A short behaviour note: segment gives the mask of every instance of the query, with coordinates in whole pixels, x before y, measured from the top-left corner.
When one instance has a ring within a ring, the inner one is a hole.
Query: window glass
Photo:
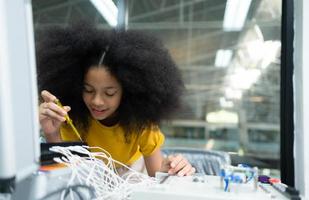
[[[280,147],[280,74],[281,22],[281,0],[139,0],[127,0],[128,20],[128,29],[136,29],[150,32],[161,38],[181,70],[186,88],[184,99],[185,106],[178,113],[175,119],[161,124],[162,129],[166,136],[165,147],[174,146],[191,147],[208,150],[217,150],[230,152],[233,161],[255,165],[279,176]],[[89,0],[47,0],[43,1],[33,0],[34,25],[36,32],[48,25],[55,24],[64,26],[81,18],[90,19],[103,28],[111,28],[113,23],[105,19]]]
[[[272,173],[279,176],[280,148],[280,55],[281,41],[281,1],[255,0],[247,1],[205,0],[198,1],[190,0],[151,1],[147,0],[129,0],[129,19],[128,28],[145,30],[157,35],[164,41],[181,70],[185,81],[186,91],[184,99],[186,105],[178,114],[176,119],[162,124],[161,126],[167,137],[165,147],[183,146],[210,150],[217,150],[230,152],[234,161],[255,165]],[[234,5],[237,9],[233,10]]]

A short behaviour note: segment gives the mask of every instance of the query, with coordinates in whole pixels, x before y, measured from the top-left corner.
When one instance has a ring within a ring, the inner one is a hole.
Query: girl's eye
[[[93,91],[93,90],[85,88],[84,87],[84,92],[87,93],[92,93]]]
[[[117,93],[115,92],[109,92],[111,93],[106,93],[107,96],[113,96]]]
[[[117,92],[117,90],[107,90],[109,91],[105,91],[105,94],[108,96],[114,96]]]

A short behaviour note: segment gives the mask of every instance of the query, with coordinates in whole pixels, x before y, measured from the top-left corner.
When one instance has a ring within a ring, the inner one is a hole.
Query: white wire
[[[66,166],[70,167],[72,174],[68,182],[68,186],[78,183],[93,187],[95,189],[96,199],[101,200],[117,199],[122,200],[129,200],[133,189],[141,186],[146,187],[158,183],[156,179],[148,176],[133,169],[118,161],[114,160],[108,152],[100,147],[78,146],[70,146],[66,147],[54,146],[49,150],[62,154],[63,157],[54,159],[56,162],[65,164]],[[128,171],[121,176],[119,175],[115,164],[119,165]],[[85,155],[81,157],[73,152]],[[74,197],[70,194],[71,199]],[[64,198],[63,194],[61,199]]]

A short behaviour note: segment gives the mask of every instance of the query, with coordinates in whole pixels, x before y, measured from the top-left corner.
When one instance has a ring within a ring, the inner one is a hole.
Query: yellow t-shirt
[[[144,130],[140,135],[134,134],[130,138],[129,143],[126,143],[124,135],[124,130],[119,124],[109,127],[102,125],[99,121],[92,119],[88,132],[86,135],[85,142],[87,142],[88,146],[96,147],[100,147],[104,149],[109,152],[112,156],[112,158],[125,164],[130,165],[140,158],[142,156],[147,156],[151,155],[154,151],[161,147],[164,141],[164,136],[158,127],[153,128]],[[70,127],[66,125],[61,127],[61,138],[65,141],[79,141],[78,137],[75,135]]]

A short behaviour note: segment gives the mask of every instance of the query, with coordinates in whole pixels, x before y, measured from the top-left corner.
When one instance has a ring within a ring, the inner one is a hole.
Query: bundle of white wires
[[[67,166],[72,170],[72,174],[67,186],[69,186],[77,183],[82,184],[92,187],[95,191],[96,199],[101,200],[107,200],[114,199],[125,200],[130,199],[130,195],[135,187],[141,186],[145,187],[153,185],[157,183],[157,180],[147,175],[136,171],[113,159],[109,153],[103,149],[98,147],[80,146],[69,146],[67,147],[55,146],[50,148],[50,150],[64,155],[60,158],[55,158],[56,162],[65,164]],[[124,174],[120,176],[116,170],[115,163],[129,170]]]

